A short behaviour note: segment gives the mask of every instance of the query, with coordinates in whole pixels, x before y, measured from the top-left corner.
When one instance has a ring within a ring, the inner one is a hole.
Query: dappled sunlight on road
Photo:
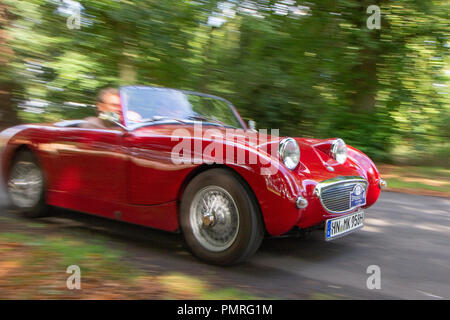
[[[423,225],[424,224],[421,224],[414,226],[415,228],[428,231],[439,232],[444,233],[448,235],[450,234],[450,227],[442,225],[431,224],[427,224]]]
[[[49,252],[41,257],[44,264],[38,266],[37,275],[46,275],[46,268],[57,263],[59,254],[66,255],[70,263],[76,263],[84,255],[90,257],[81,264],[94,263],[101,269],[100,273],[87,273],[85,297],[120,298],[120,294],[126,293],[128,298],[149,297],[203,298],[207,296],[266,297],[296,299],[313,299],[319,297],[380,299],[385,298],[430,299],[449,298],[450,284],[442,279],[448,279],[449,244],[448,214],[444,214],[446,208],[444,199],[391,193],[385,193],[376,206],[367,210],[366,225],[362,229],[342,238],[329,242],[324,241],[322,230],[314,231],[309,239],[284,238],[266,239],[258,252],[246,263],[230,268],[222,268],[202,263],[192,256],[186,248],[182,236],[66,211],[58,211],[58,216],[36,220],[20,218],[10,211],[1,217],[2,233],[40,235],[37,240],[29,241],[18,247]],[[33,273],[22,268],[30,263],[3,253],[0,257],[0,271],[8,276],[16,274],[12,279],[27,278]],[[379,265],[383,276],[381,291],[371,291],[366,288],[366,267],[374,264]],[[61,282],[68,277],[64,271],[51,282],[35,282],[35,288],[47,288],[50,294],[65,294]],[[130,272],[119,271],[123,262],[140,275],[130,282],[122,277]],[[108,267],[108,255],[120,251],[123,258],[115,257],[112,265]],[[429,208],[435,214],[430,214],[425,208]],[[96,287],[107,288],[97,292]]]
[[[383,231],[379,228],[368,225],[366,225],[361,229],[365,232],[375,232],[379,233]]]
[[[380,226],[387,226],[391,224],[388,221],[380,219],[374,218],[366,218],[365,220],[366,224]]]

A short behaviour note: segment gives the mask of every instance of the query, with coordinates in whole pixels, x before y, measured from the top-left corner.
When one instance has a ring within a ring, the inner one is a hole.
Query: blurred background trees
[[[267,0],[240,1],[174,0],[99,1],[43,0],[14,1],[2,0],[0,7],[0,84],[2,123],[44,121],[82,117],[93,112],[91,105],[99,88],[109,85],[142,84],[165,86],[205,92],[220,95],[234,103],[245,118],[256,120],[260,128],[280,128],[282,135],[320,137],[340,137],[380,161],[400,161],[449,164],[450,149],[449,58],[449,1],[396,0],[325,0],[321,1]],[[367,29],[367,6],[376,4],[381,8],[381,29]],[[81,15],[80,28],[68,28],[68,17],[76,17],[77,10]]]
[[[18,122],[19,120],[17,116],[16,107],[13,101],[13,93],[19,94],[19,91],[12,75],[11,69],[9,66],[10,61],[13,57],[13,52],[11,48],[7,46],[8,36],[6,30],[10,25],[12,18],[5,4],[0,3],[0,121],[3,126],[12,125]]]

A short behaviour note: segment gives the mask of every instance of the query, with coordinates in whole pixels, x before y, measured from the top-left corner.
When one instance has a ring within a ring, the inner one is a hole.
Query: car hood
[[[274,160],[278,161],[279,157],[278,151],[279,143],[286,137],[280,137],[274,134],[265,133],[264,131],[239,130],[212,125],[204,125],[196,129],[192,126],[180,126],[180,124],[163,124],[141,128],[135,131],[135,134],[142,137],[159,135],[168,136],[182,136],[184,135],[194,137],[200,135],[204,140],[218,139],[227,144],[233,144],[259,153]],[[362,169],[356,158],[367,157],[354,148],[348,147],[349,155],[348,159],[345,164],[340,164],[331,157],[330,152],[332,144],[337,138],[325,139],[316,139],[295,137],[294,139],[298,142],[301,154],[300,159],[300,165],[293,171],[303,177],[321,181],[341,176],[366,176],[366,171]]]
[[[366,171],[363,169],[355,158],[360,152],[348,145],[348,156],[347,161],[343,164],[338,163],[331,155],[331,149],[332,145],[337,138],[323,139],[317,139],[293,137],[298,143],[300,150],[300,163],[294,171],[298,174],[305,178],[310,178],[316,181],[322,181],[338,177],[339,176],[362,176],[366,178]],[[273,139],[266,148],[261,144],[257,147],[264,150],[274,150],[278,150],[279,143],[287,137],[272,137]],[[277,155],[277,160],[279,156],[278,153],[272,153],[272,155]]]

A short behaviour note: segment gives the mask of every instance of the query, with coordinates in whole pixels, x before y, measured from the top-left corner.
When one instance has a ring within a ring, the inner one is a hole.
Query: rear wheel
[[[45,185],[43,172],[35,156],[30,151],[22,151],[16,155],[16,156],[10,171],[7,183],[7,188],[10,201],[13,207],[24,213],[27,217],[39,217],[44,216],[48,208],[45,203]]]
[[[243,261],[255,252],[261,244],[264,234],[264,229],[258,206],[250,192],[236,174],[226,169],[211,169],[200,174],[191,181],[184,193],[181,204],[180,222],[183,233],[187,243],[192,252],[201,259],[214,264],[225,265],[235,264]]]

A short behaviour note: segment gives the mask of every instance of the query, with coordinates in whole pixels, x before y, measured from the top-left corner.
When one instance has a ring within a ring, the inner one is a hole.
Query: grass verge
[[[109,248],[101,239],[85,241],[76,238],[59,235],[34,236],[30,234],[11,232],[2,232],[0,236],[0,299],[155,299],[257,299],[258,297],[238,289],[232,288],[214,288],[209,284],[186,274],[177,273],[159,274],[147,274],[134,268],[126,259],[124,252]],[[72,265],[78,265],[81,270],[81,290],[68,290],[66,283],[68,278],[71,274],[66,273],[67,268]]]
[[[382,177],[388,182],[388,190],[410,193],[429,195],[448,197],[450,197],[450,169],[439,167],[404,166],[386,165],[379,165],[378,168]]]

